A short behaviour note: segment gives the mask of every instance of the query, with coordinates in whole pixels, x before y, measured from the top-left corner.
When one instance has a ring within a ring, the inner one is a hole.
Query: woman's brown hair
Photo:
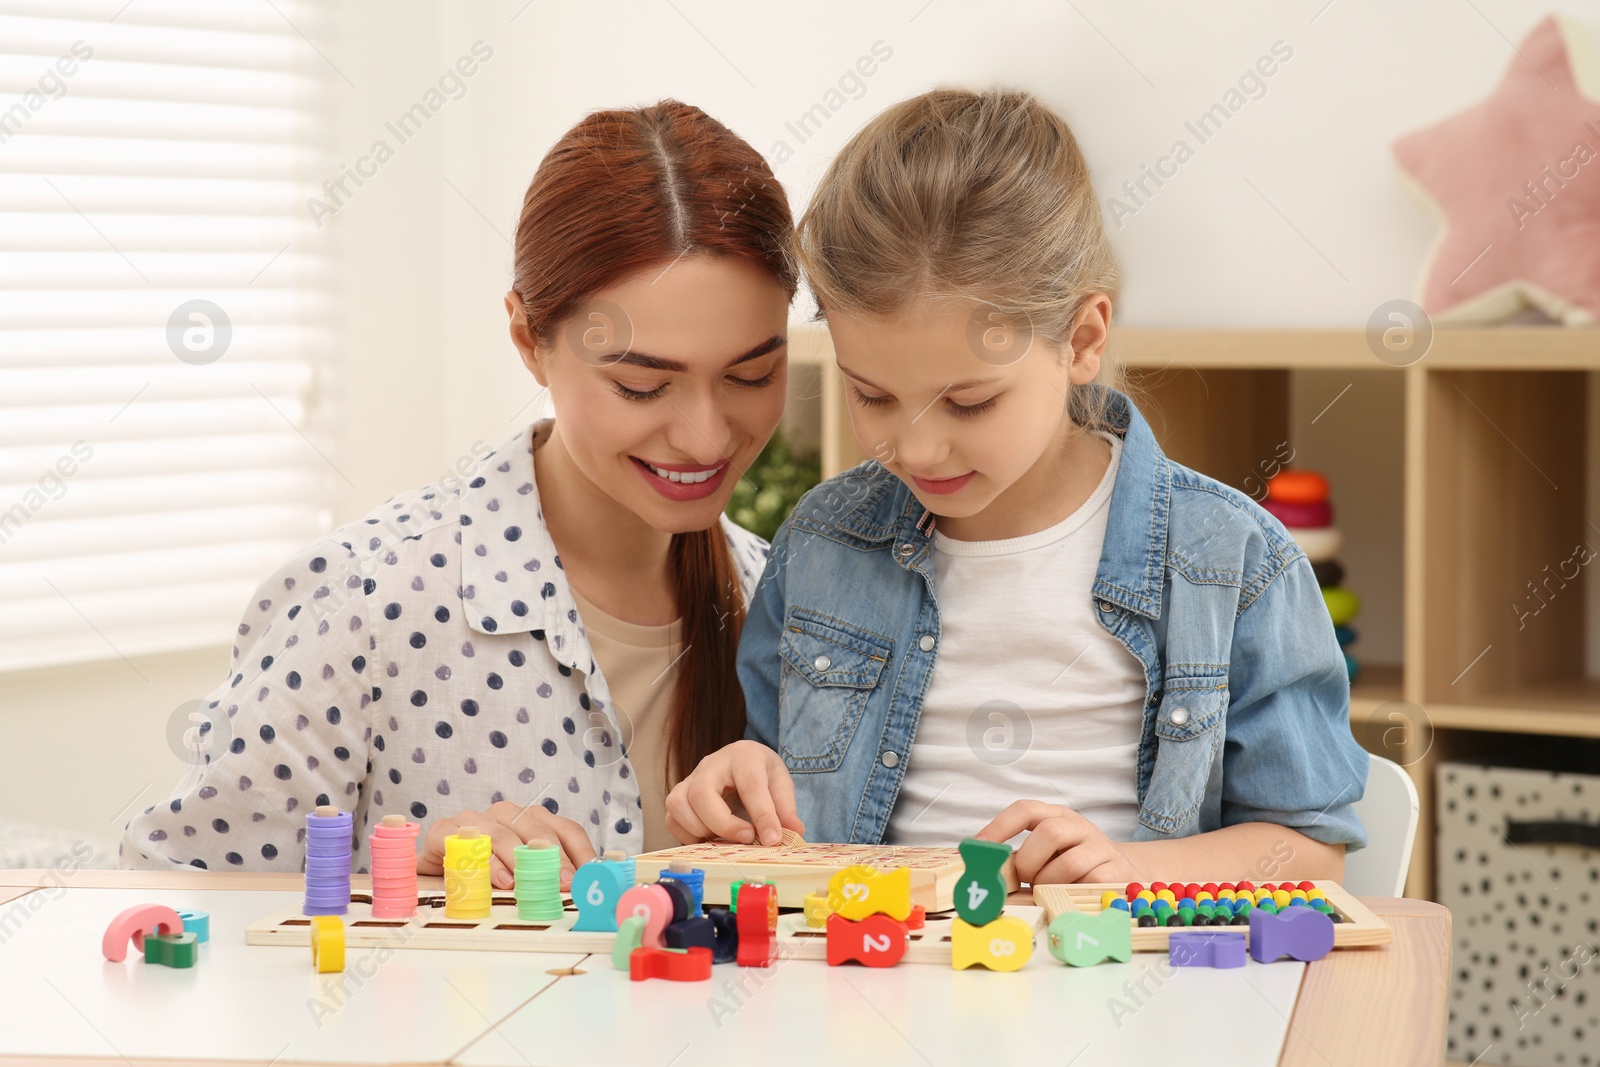
[[[647,269],[660,270],[686,254],[740,257],[767,271],[792,300],[799,281],[793,249],[793,221],[785,193],[758,151],[697,107],[666,99],[650,107],[593,112],[568,131],[545,155],[526,193],[516,233],[512,287],[521,301],[532,338],[541,349],[552,350],[562,325],[594,294]],[[734,666],[745,607],[724,534],[719,527],[672,536],[668,558],[686,646],[667,730],[667,782],[717,749],[744,736],[746,708]]]

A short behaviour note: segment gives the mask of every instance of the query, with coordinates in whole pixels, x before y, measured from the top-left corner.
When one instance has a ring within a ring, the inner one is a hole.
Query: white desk
[[[720,965],[709,983],[631,982],[602,956],[508,952],[351,950],[344,976],[315,976],[307,950],[244,945],[244,926],[299,898],[294,876],[177,872],[81,872],[63,890],[45,888],[41,872],[0,872],[0,1057],[49,1055],[119,1064],[125,1059],[357,1063],[389,1061],[480,1065],[656,1065],[729,1062],[810,1063],[864,1056],[881,1065],[1128,1064],[1165,1062],[1236,1067],[1301,1062],[1336,1065],[1436,1062],[1443,1047],[1444,979],[1448,965],[1448,916],[1434,904],[1391,900],[1398,942],[1389,948],[1344,950],[1317,964],[1254,964],[1232,971],[1169,968],[1160,954],[1136,954],[1132,963],[1063,968],[1040,946],[1025,969],[1011,975],[905,963],[888,971],[787,959],[766,974]],[[121,965],[103,960],[99,940],[107,922],[125,907],[144,901],[207,910],[213,934],[194,970],[145,965],[135,949]]]

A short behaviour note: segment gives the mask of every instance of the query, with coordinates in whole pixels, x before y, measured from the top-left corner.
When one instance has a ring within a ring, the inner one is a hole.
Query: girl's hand
[[[514,884],[515,847],[537,839],[545,839],[561,849],[560,889],[569,891],[572,875],[578,866],[595,858],[596,852],[583,827],[571,820],[551,814],[543,806],[535,804],[525,808],[502,800],[483,812],[465,811],[451,818],[441,818],[432,823],[419,850],[417,868],[419,875],[442,875],[445,838],[470,825],[492,838],[491,883],[495,888],[510,889]]]
[[[755,741],[743,740],[732,743],[704,758],[691,774],[675,785],[666,798],[666,826],[683,843],[720,839],[748,844],[756,841],[769,846],[779,844],[785,827],[803,835],[804,826],[798,815],[793,783],[786,766],[776,752]],[[726,798],[734,793],[750,821],[735,815]]]
[[[1020,800],[1008,806],[975,836],[986,841],[1004,842],[1026,829],[1030,835],[1015,852],[1014,865],[1019,879],[1030,884],[1089,882],[1128,882],[1140,879],[1139,873],[1116,846],[1086,818],[1069,808],[1033,800]]]

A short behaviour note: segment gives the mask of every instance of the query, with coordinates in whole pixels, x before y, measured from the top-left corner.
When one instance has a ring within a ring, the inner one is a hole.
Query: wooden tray
[[[807,844],[789,835],[785,844],[770,846],[711,843],[684,845],[636,856],[636,879],[640,884],[654,881],[676,861],[706,871],[702,900],[708,905],[728,905],[730,884],[737,879],[759,879],[777,886],[780,907],[802,908],[806,894],[824,893],[833,875],[851,865],[864,864],[885,872],[901,866],[911,869],[912,905],[922,905],[930,915],[954,909],[953,889],[966,867],[956,847],[914,847],[838,844]],[[1009,894],[1020,887],[1011,858],[1002,869]]]
[[[372,919],[369,894],[353,893],[349,913],[344,916],[347,948],[542,952],[610,954],[616,935],[571,931],[578,912],[568,897],[562,918],[544,924],[519,919],[512,895],[493,895],[489,918],[477,920],[446,919],[443,912],[444,893],[420,892],[418,915],[406,920]],[[287,946],[309,952],[310,919],[296,905],[279,910],[246,927],[246,944]],[[903,962],[951,964],[950,926],[955,912],[939,915],[928,915],[923,929],[911,931]],[[800,911],[781,913],[778,930],[780,958],[826,960],[826,931],[807,927]],[[1003,914],[1021,917],[1038,936],[1045,926],[1045,908],[1012,904]]]

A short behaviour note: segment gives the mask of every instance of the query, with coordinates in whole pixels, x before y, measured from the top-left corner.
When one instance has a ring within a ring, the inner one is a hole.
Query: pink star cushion
[[[1549,16],[1525,39],[1502,81],[1486,100],[1444,121],[1399,139],[1393,149],[1403,175],[1443,219],[1444,228],[1426,264],[1420,304],[1437,322],[1492,322],[1511,318],[1530,306],[1568,325],[1587,325],[1600,319],[1600,63],[1593,40],[1568,20]]]

